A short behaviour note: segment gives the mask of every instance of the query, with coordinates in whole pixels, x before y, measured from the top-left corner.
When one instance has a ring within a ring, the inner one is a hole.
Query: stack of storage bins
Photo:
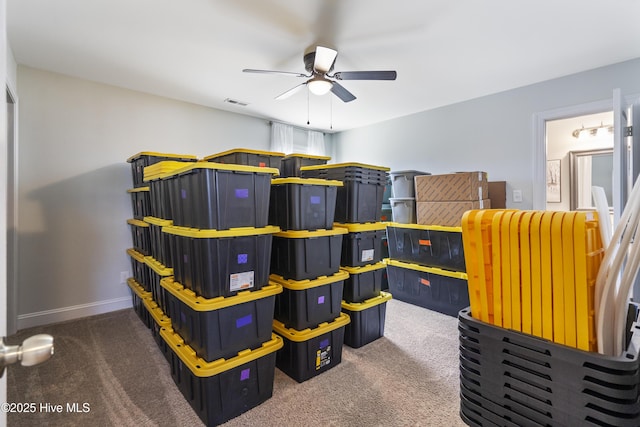
[[[387,229],[389,256],[386,260],[389,289],[396,299],[456,317],[459,311],[469,305],[469,294],[463,247],[461,227],[432,226],[412,224],[388,223]]]
[[[203,158],[203,161],[225,164],[233,164],[249,166],[273,168],[280,171],[282,161],[285,155],[284,153],[241,148],[236,148],[230,150],[210,155]]]
[[[381,222],[383,198],[388,179],[386,167],[352,163],[345,163],[322,166],[301,167],[301,176],[335,179],[343,182],[343,188],[338,190],[335,220],[335,226],[349,231],[343,240],[340,260],[341,270],[349,274],[343,289],[342,311],[351,318],[351,322],[346,328],[344,342],[351,347],[358,348],[383,336],[387,301],[391,299],[391,294],[382,291],[383,274],[386,266],[382,261],[383,241],[385,234],[385,223]]]
[[[398,171],[390,172],[390,176],[393,196],[389,200],[392,211],[393,222],[400,223],[408,223],[412,224],[417,222],[416,215],[416,205],[414,180],[415,176],[430,175],[430,173],[412,170],[406,171]]]
[[[172,164],[174,168],[197,160],[195,156],[189,155],[152,152],[140,152],[127,159],[131,166],[133,188],[127,191],[131,197],[133,213],[133,218],[127,221],[132,234],[133,248],[126,250],[130,257],[133,277],[129,278],[127,283],[131,289],[134,309],[146,325],[151,328],[157,339],[159,330],[158,324],[153,320],[157,317],[163,325],[167,323],[167,317],[155,310],[149,313],[148,306],[158,302],[157,295],[159,284],[158,274],[163,275],[171,275],[171,269],[164,266],[156,236],[159,230],[154,225],[156,219],[160,222],[159,211],[155,202],[157,189],[152,189],[148,179],[145,179],[145,170],[148,166],[160,171],[170,170]]]
[[[348,230],[333,227],[337,192],[342,185],[341,181],[322,179],[289,177],[272,180],[269,214],[270,223],[278,225],[283,231],[274,235],[271,262],[271,280],[284,288],[283,293],[277,296],[273,326],[274,331],[284,338],[284,347],[277,355],[276,363],[278,368],[297,381],[303,382],[335,366],[341,362],[345,326],[349,323],[349,317],[341,313],[340,307],[344,282],[348,274],[339,270],[343,236]]]
[[[168,348],[172,377],[199,417],[208,425],[217,425],[241,414],[270,398],[272,394],[276,352],[282,345],[282,340],[271,332],[275,300],[282,287],[268,280],[272,234],[280,230],[267,224],[271,177],[280,171],[274,168],[204,162],[196,162],[160,175],[160,181],[168,197],[172,224],[161,226],[162,237],[168,242],[166,248],[173,275],[162,278],[159,283],[164,293],[164,305],[171,321],[171,327],[162,328],[160,333]]]
[[[300,177],[301,173],[300,168],[306,166],[322,165],[327,163],[331,158],[327,156],[311,155],[307,154],[294,153],[284,156],[281,162],[280,175],[282,177]]]

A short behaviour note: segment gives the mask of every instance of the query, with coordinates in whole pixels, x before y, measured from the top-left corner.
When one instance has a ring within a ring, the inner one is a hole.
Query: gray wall
[[[18,298],[19,328],[102,312],[130,306],[129,287],[120,283],[120,272],[132,269],[125,249],[132,247],[130,231],[125,221],[132,217],[131,199],[126,190],[132,188],[131,168],[125,159],[141,151],[192,154],[201,157],[235,147],[269,150],[270,127],[266,121],[77,79],[19,65],[18,70],[19,113],[19,183],[18,206],[19,212],[18,237],[19,241]]]
[[[423,112],[358,129],[342,132],[334,136],[337,161],[357,161],[389,167],[393,170],[419,170],[434,173],[483,170],[487,172],[490,180],[507,181],[508,206],[521,209],[532,209],[534,173],[533,168],[533,115],[537,113],[612,98],[613,89],[620,88],[623,94],[640,93],[640,58],[630,61],[479,98]],[[523,203],[514,203],[509,200],[513,189],[520,189],[523,193]]]

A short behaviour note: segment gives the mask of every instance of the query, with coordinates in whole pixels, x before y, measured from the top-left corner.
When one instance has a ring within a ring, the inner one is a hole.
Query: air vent
[[[244,107],[248,105],[248,103],[236,100],[229,98],[227,98],[223,101],[231,104],[238,105]]]

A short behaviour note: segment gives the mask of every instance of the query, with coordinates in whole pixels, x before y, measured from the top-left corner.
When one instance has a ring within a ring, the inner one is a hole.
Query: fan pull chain
[[[333,115],[332,116],[333,110],[332,111],[333,100],[332,102],[333,97],[330,96],[329,98],[330,100],[330,127],[331,131],[333,129],[332,125]]]
[[[309,90],[307,90],[307,117],[307,125],[311,124],[310,123],[310,119],[309,121],[310,115],[309,111],[310,109],[309,103],[310,105],[309,97]]]

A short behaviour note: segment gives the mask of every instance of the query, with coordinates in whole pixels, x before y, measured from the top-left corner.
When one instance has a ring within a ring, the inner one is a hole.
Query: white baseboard
[[[17,325],[18,330],[76,319],[132,307],[132,297],[121,297],[114,299],[49,310],[19,315]]]

